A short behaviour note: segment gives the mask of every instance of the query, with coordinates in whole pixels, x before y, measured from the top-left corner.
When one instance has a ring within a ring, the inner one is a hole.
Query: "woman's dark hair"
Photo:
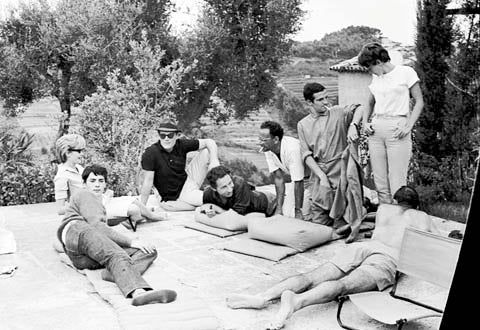
[[[105,180],[106,183],[107,181],[107,171],[105,167],[95,164],[94,164],[86,167],[82,173],[82,178],[83,182],[86,182],[87,179],[90,174],[93,173],[93,174],[98,176],[99,175],[103,176]]]
[[[414,209],[417,209],[420,203],[419,196],[415,189],[409,186],[401,186],[395,193],[393,197],[396,200],[399,205],[402,205],[407,206]]]
[[[308,83],[304,85],[303,94],[305,100],[313,103],[314,101],[314,94],[322,91],[325,90],[325,87],[319,83],[313,82],[315,83]]]
[[[221,165],[211,169],[207,174],[206,178],[209,184],[212,188],[216,188],[216,184],[218,179],[230,174],[231,173],[229,169],[226,167]]]
[[[379,43],[374,42],[370,43],[364,45],[358,56],[358,62],[361,66],[366,67],[377,64],[377,60],[383,63],[390,61],[390,57],[387,50]]]
[[[272,121],[266,121],[262,123],[260,127],[262,129],[268,128],[269,130],[269,134],[273,137],[277,136],[279,139],[280,141],[283,137],[284,133],[284,131],[280,124],[276,122]]]

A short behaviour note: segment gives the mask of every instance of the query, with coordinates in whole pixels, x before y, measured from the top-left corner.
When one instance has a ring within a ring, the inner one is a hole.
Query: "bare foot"
[[[347,224],[343,226],[336,229],[335,232],[338,235],[346,235],[350,234],[351,231],[350,224]]]
[[[226,302],[227,302],[227,306],[233,309],[246,308],[257,309],[261,309],[267,306],[268,302],[263,298],[259,296],[255,295],[233,294],[231,296],[227,297]]]
[[[351,233],[350,234],[345,241],[347,243],[351,243],[355,241],[356,240],[360,230],[360,224],[362,223],[358,223],[353,225],[352,225],[351,229]]]
[[[276,330],[280,329],[284,327],[287,320],[296,310],[295,305],[295,293],[291,291],[287,290],[282,293],[281,298],[281,306],[274,319],[267,325],[266,330]]]

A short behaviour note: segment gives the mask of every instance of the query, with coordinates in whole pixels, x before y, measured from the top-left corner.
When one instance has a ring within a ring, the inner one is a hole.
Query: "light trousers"
[[[378,193],[379,203],[392,203],[394,193],[402,186],[407,184],[408,167],[412,154],[412,146],[411,133],[401,139],[394,138],[393,135],[397,128],[404,126],[408,120],[407,117],[393,116],[391,117],[374,117],[372,121],[372,127],[375,133],[368,138],[371,165],[377,193]]]

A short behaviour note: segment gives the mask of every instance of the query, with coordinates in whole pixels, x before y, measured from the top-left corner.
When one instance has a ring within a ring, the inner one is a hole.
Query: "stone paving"
[[[0,217],[4,217],[7,229],[13,232],[17,241],[19,268],[12,278],[0,279],[0,329],[119,329],[120,327],[112,307],[98,296],[86,277],[61,263],[51,243],[60,219],[55,214],[55,203],[4,207],[0,207]],[[137,234],[155,242],[160,253],[155,265],[161,265],[167,273],[174,276],[185,285],[193,288],[198,296],[204,300],[219,319],[223,329],[261,329],[278,309],[279,304],[273,304],[262,310],[231,310],[225,306],[225,297],[232,292],[256,293],[269,287],[282,278],[306,271],[329,259],[337,249],[345,248],[345,243],[340,240],[276,262],[224,251],[221,246],[227,241],[238,237],[222,239],[207,234],[184,228],[181,223],[192,220],[192,213],[182,212],[174,215],[170,221],[154,224],[141,224]],[[336,322],[336,302],[308,307],[294,314],[284,329],[326,329],[340,329]],[[444,303],[447,293],[422,283],[405,285],[412,295],[425,297],[440,305]],[[386,329],[392,328],[371,320],[350,306],[345,307],[345,320],[353,320],[359,328]],[[440,319],[429,319],[409,324],[407,329],[439,329]],[[440,228],[445,232],[455,229],[463,230],[464,224],[437,219]],[[152,325],[152,329],[162,327]]]

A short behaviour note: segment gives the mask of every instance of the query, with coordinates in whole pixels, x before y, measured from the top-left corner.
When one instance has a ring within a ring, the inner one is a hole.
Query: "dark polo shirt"
[[[155,171],[153,184],[161,196],[163,201],[176,200],[180,194],[187,177],[185,170],[186,160],[186,154],[189,152],[199,150],[199,140],[195,139],[178,139],[171,152],[167,152],[161,145],[160,141],[147,148],[143,154],[141,164],[143,169],[147,171]]]
[[[237,176],[233,176],[232,179],[234,183],[233,195],[225,201],[221,198],[218,192],[209,187],[204,190],[203,199],[203,203],[212,203],[226,210],[231,209],[242,215],[253,212],[266,213],[268,208],[268,200],[265,194],[251,189],[253,188],[242,178]]]

